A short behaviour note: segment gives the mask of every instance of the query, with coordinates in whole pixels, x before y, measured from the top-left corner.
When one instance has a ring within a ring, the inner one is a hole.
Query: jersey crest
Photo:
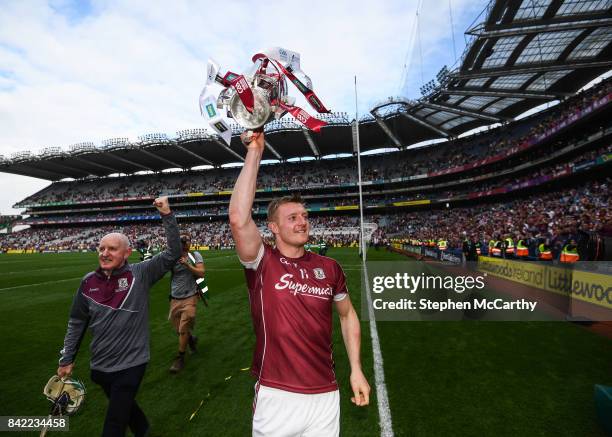
[[[324,270],[321,268],[314,268],[313,271],[316,279],[325,279],[326,277]]]

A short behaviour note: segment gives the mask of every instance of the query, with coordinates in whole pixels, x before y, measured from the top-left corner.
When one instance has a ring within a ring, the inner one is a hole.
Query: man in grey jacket
[[[91,379],[102,387],[109,400],[102,437],[124,436],[128,424],[135,436],[144,436],[148,433],[149,425],[146,417],[135,401],[135,397],[150,357],[148,319],[148,294],[151,286],[165,275],[181,256],[181,246],[177,222],[170,209],[167,196],[156,199],[153,204],[161,215],[167,239],[167,248],[149,260],[129,265],[128,260],[132,250],[126,236],[119,233],[108,234],[101,239],[98,249],[100,268],[85,275],[74,298],[57,374],[63,377],[71,374],[79,347],[88,326],[91,330]]]

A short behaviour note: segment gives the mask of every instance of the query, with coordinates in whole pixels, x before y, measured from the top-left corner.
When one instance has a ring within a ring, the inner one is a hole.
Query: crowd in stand
[[[494,242],[506,242],[509,238],[515,246],[519,240],[523,240],[528,248],[530,255],[536,257],[536,250],[543,242],[553,252],[553,256],[557,258],[565,245],[573,240],[578,247],[585,250],[589,240],[596,236],[603,238],[612,238],[612,211],[610,207],[610,190],[612,179],[608,178],[603,181],[591,181],[578,187],[550,193],[533,195],[526,198],[505,202],[480,206],[403,214],[389,217],[385,228],[387,236],[401,242],[436,242],[443,240],[448,249],[460,249],[467,238],[476,241],[484,248]],[[589,259],[586,253],[580,259]]]
[[[371,206],[409,200],[418,200],[424,198],[433,200],[438,199],[454,199],[472,193],[483,192],[494,189],[515,186],[543,177],[552,177],[567,169],[574,164],[591,160],[606,153],[612,152],[612,145],[605,145],[575,157],[569,161],[553,164],[535,169],[531,169],[520,176],[498,177],[490,178],[478,183],[471,182],[460,187],[453,185],[453,189],[428,193],[414,190],[391,195],[367,195],[364,199],[365,206]],[[57,214],[51,215],[45,214],[42,218],[48,219],[51,223],[64,220],[75,222],[82,220],[108,222],[120,219],[124,220],[129,219],[135,220],[147,216],[152,218],[158,215],[150,208],[144,207],[140,210],[129,209],[131,210],[119,209],[79,214],[61,215]],[[227,215],[227,203],[220,205],[208,205],[197,208],[189,207],[175,207],[177,214],[186,217],[202,217],[206,216],[222,217]],[[354,205],[358,204],[358,197],[354,194],[346,197],[337,196],[330,200],[316,199],[308,203],[312,207],[327,208],[341,206]],[[24,223],[40,220],[41,218],[34,216],[25,220]],[[260,211],[256,208],[255,212],[265,213],[265,205],[261,205]]]
[[[445,240],[449,249],[460,248],[467,238],[472,238],[486,246],[490,241],[511,238],[515,243],[520,239],[536,246],[545,241],[557,254],[569,240],[575,240],[577,244],[595,234],[612,238],[612,211],[610,207],[610,189],[612,179],[608,178],[604,180],[587,182],[574,188],[509,201],[462,208],[452,208],[382,215],[367,215],[364,221],[374,223],[378,228],[372,238],[377,242],[400,241],[434,241]],[[33,228],[10,234],[0,234],[0,250],[16,249],[57,250],[94,250],[99,239],[108,232],[117,231],[125,233],[134,245],[143,244],[159,247],[164,243],[163,229],[157,224],[138,224],[140,225],[55,228]],[[358,243],[358,218],[354,216],[312,216],[311,221],[313,240],[323,239],[330,245],[350,246]],[[190,234],[195,245],[216,248],[232,247],[233,243],[227,220],[180,224],[182,230]],[[265,219],[258,219],[258,225],[265,235]],[[338,229],[344,229],[345,233],[337,234]]]
[[[549,165],[535,169],[530,169],[527,173],[520,176],[513,176],[489,179],[480,183],[472,184],[468,187],[459,190],[455,189],[444,193],[441,197],[451,198],[464,195],[475,192],[482,192],[499,188],[521,185],[529,181],[544,177],[552,177],[569,168],[574,165],[591,160],[603,154],[612,152],[612,144],[595,149],[585,155],[578,156],[568,161],[558,163]]]
[[[439,145],[408,151],[362,158],[364,180],[388,179],[426,173],[455,167],[488,157],[495,156],[545,132],[596,100],[612,92],[612,80],[608,79],[600,84],[563,102],[544,114],[509,126],[451,142],[445,145]],[[83,201],[89,199],[107,199],[129,197],[152,197],[161,194],[183,194],[191,192],[213,192],[231,189],[240,171],[235,168],[183,172],[66,182],[57,182],[24,200],[20,204],[42,203],[66,201]],[[280,165],[263,165],[260,171],[260,188],[280,187],[297,188],[355,184],[354,157],[334,160],[305,161]],[[407,160],[403,154],[409,154]]]
[[[158,222],[149,224],[72,227],[57,227],[31,228],[9,234],[0,234],[0,251],[6,251],[12,249],[33,249],[37,251],[78,250],[95,250],[101,237],[111,232],[121,232],[127,235],[134,247],[143,244],[157,248],[162,247],[165,243],[165,233]],[[193,246],[207,246],[218,249],[222,248],[233,247],[233,242],[227,220],[217,220],[219,221],[180,223],[181,232],[191,234]],[[344,216],[334,217],[312,217],[310,221],[314,233],[318,234],[325,229],[332,231],[341,228],[353,228],[352,232],[342,235],[326,235],[327,244],[349,245],[357,241],[356,227],[358,222],[356,217]],[[264,219],[258,219],[257,223],[263,233],[269,236]]]

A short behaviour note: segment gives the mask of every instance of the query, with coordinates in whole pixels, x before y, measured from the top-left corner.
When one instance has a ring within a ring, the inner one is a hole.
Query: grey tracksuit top
[[[91,369],[107,372],[118,371],[146,363],[150,360],[148,317],[148,294],[151,286],[172,268],[181,255],[181,246],[177,222],[173,214],[161,216],[167,239],[167,246],[165,250],[149,260],[134,264],[127,264],[114,271],[109,278],[99,269],[85,275],[74,298],[60,360],[62,366],[74,362],[81,341],[88,326],[92,331],[91,350]]]

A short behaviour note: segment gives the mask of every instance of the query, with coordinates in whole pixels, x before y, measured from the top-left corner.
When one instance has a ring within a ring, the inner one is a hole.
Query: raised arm
[[[260,132],[254,132],[249,137],[248,133],[244,133],[240,136],[247,148],[247,152],[244,164],[233,190],[230,201],[229,210],[229,217],[232,234],[235,241],[237,253],[240,259],[245,262],[255,261],[262,244],[262,239],[258,229],[252,217],[252,209],[256,188],[256,180],[264,149],[264,132]]]
[[[143,270],[143,274],[150,285],[162,278],[167,271],[169,271],[181,256],[182,252],[178,226],[176,219],[169,206],[168,198],[166,196],[155,199],[153,205],[157,208],[162,218],[162,223],[164,227],[166,236],[166,249],[147,261],[144,261],[138,264]]]

